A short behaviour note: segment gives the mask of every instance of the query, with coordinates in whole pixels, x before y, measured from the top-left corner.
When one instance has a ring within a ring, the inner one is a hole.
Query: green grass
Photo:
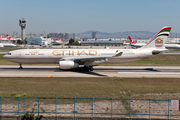
[[[24,78],[20,78],[16,77],[18,78],[0,78],[0,96],[19,96],[38,97],[36,96],[45,97],[56,97],[54,96],[61,97],[68,97],[72,98],[74,97],[79,98],[77,97],[90,98],[131,98],[154,99],[180,99],[180,95],[175,95],[180,92],[180,79],[176,78],[120,78],[111,78],[107,77],[101,78]]]
[[[0,51],[10,51],[17,50],[17,48],[15,47],[10,48],[12,47],[6,47],[4,48],[0,48]]]

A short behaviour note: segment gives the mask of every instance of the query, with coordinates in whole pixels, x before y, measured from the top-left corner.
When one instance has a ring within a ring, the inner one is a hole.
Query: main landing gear
[[[93,71],[93,69],[94,71],[93,66],[86,66],[85,64],[84,69],[86,71]]]
[[[20,65],[19,69],[23,69],[22,64],[18,64]]]

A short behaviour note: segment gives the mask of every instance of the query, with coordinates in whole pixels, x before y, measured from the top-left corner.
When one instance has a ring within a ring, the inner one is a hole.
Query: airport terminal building
[[[50,44],[51,42],[51,38],[43,38],[41,35],[41,37],[27,38],[26,41],[27,39],[27,44],[31,45],[32,44],[39,45],[44,44],[45,46],[45,42],[46,43]]]
[[[123,41],[119,41],[115,40],[109,41],[110,40],[106,41],[105,40],[103,41],[83,41],[80,43],[82,47],[83,46],[123,46]]]

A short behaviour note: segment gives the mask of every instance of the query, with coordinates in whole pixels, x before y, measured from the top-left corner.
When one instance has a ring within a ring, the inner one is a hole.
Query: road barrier
[[[123,117],[137,117],[137,116],[149,118],[154,117],[156,116],[165,118],[176,117],[176,118],[180,116],[180,115],[179,111],[175,110],[171,110],[171,100],[155,99],[129,99],[97,98],[69,98],[49,97],[0,97],[0,114],[3,115],[12,115],[16,114],[21,115],[27,112],[27,111],[32,112],[39,115],[60,115],[77,116],[103,116],[114,117],[112,116],[118,117],[122,116]]]

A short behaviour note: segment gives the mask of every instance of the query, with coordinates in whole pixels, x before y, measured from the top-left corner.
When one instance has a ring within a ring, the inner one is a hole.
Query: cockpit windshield
[[[7,55],[11,55],[11,53],[7,53]]]

